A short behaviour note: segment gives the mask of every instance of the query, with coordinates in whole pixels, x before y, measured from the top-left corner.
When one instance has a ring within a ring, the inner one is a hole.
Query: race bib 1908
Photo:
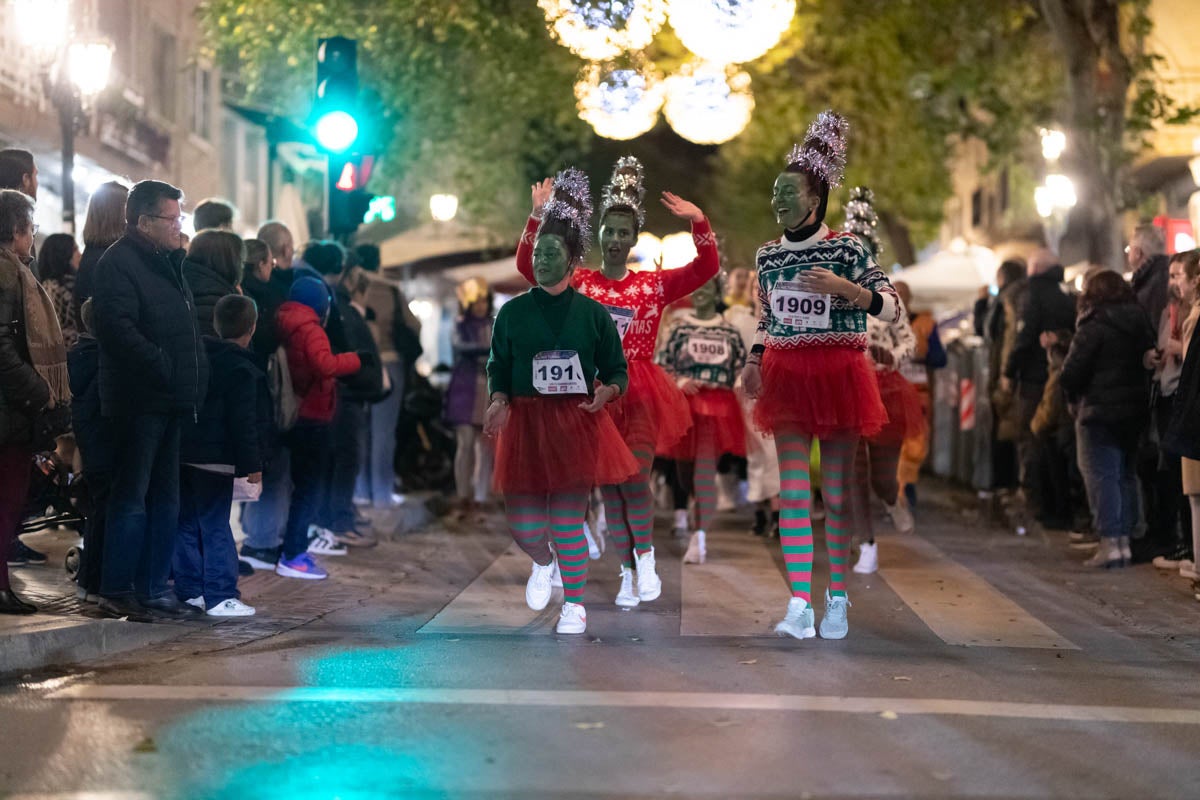
[[[773,287],[770,296],[773,315],[778,322],[788,327],[808,329],[828,329],[830,325],[830,316],[831,298],[829,294],[808,292],[803,290],[799,283],[787,282],[780,282]]]
[[[686,352],[688,356],[694,363],[707,366],[719,366],[725,364],[729,357],[729,346],[727,341],[721,337],[700,335],[693,334],[686,339]]]
[[[538,393],[544,395],[558,395],[587,394],[587,387],[578,353],[571,350],[542,351],[534,356],[532,364],[533,372],[533,386]]]
[[[630,328],[635,316],[635,312],[629,309],[605,304],[604,307],[609,313],[617,329],[619,336],[622,342]]]

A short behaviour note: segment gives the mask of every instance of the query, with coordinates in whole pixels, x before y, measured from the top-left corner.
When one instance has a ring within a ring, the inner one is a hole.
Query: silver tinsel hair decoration
[[[873,253],[877,257],[882,249],[878,229],[878,217],[873,207],[873,193],[868,187],[854,187],[850,193],[850,197],[845,206],[846,219],[844,227],[847,232],[853,233],[863,239]]]
[[[609,183],[603,188],[600,219],[603,220],[609,209],[615,206],[628,206],[634,208],[639,229],[645,225],[645,211],[643,205],[645,195],[643,166],[638,159],[632,156],[623,156],[616,161]]]
[[[559,172],[554,179],[551,199],[544,208],[543,219],[558,219],[568,224],[578,232],[584,254],[590,245],[591,233],[591,218],[593,209],[588,176],[577,168],[570,167]]]
[[[786,163],[814,175],[831,188],[840,187],[846,162],[846,138],[849,126],[845,118],[834,112],[826,110],[820,113],[807,131],[802,145],[794,145],[787,158]]]

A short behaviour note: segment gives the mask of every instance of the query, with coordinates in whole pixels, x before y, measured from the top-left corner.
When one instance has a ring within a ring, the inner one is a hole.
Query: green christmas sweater
[[[690,312],[682,312],[672,326],[664,344],[658,354],[658,362],[669,372],[681,378],[688,378],[712,387],[732,389],[746,358],[746,350],[739,330],[719,315],[703,321]]]

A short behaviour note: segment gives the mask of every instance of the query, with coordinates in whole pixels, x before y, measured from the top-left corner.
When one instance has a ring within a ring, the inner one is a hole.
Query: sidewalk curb
[[[12,673],[71,664],[130,650],[175,638],[189,632],[191,628],[181,625],[140,623],[111,619],[93,619],[40,614],[14,620],[15,624],[6,621],[0,628],[0,676],[8,676]]]

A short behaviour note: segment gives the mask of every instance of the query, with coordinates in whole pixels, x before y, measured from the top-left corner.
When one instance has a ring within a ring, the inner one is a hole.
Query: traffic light
[[[358,94],[357,47],[356,40],[338,36],[319,39],[317,48],[316,93],[313,109],[313,131],[320,146],[331,153],[343,153],[352,149],[360,138]]]
[[[353,234],[363,222],[374,196],[365,189],[374,165],[373,156],[330,156],[329,160],[329,231],[331,235],[342,236]]]

